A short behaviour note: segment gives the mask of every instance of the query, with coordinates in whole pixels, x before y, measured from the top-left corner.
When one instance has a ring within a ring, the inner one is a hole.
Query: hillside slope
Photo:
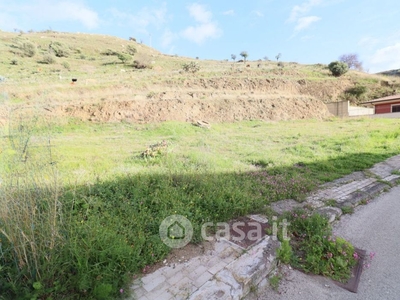
[[[50,31],[21,34],[0,31],[0,70],[1,88],[0,101],[8,106],[0,105],[0,118],[4,119],[10,106],[22,108],[28,112],[34,110],[53,118],[74,117],[84,120],[103,122],[111,121],[152,122],[171,120],[192,121],[198,119],[215,122],[255,119],[274,120],[308,118],[323,118],[329,115],[323,102],[349,100],[354,103],[373,98],[391,94],[400,89],[400,79],[352,71],[339,78],[331,76],[325,64],[303,65],[291,62],[278,66],[276,62],[266,61],[249,61],[245,63],[195,59],[166,55],[133,40],[129,41],[110,36],[73,33],[62,33]],[[199,66],[199,72],[184,72],[183,65],[193,62]],[[133,48],[137,51],[132,57],[126,56]]]

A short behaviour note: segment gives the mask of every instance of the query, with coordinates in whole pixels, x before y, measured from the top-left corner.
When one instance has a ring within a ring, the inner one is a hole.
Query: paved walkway
[[[279,245],[272,237],[266,236],[262,240],[246,250],[226,240],[221,240],[215,243],[215,248],[204,255],[192,259],[185,263],[170,265],[164,267],[135,281],[132,287],[133,293],[132,299],[145,300],[176,300],[183,299],[200,300],[205,299],[209,300],[216,299],[220,300],[241,299],[258,286],[262,287],[268,284],[268,275],[274,270],[276,261],[274,252]],[[272,209],[278,214],[306,205],[310,205],[326,215],[333,221],[342,214],[341,208],[348,206],[355,207],[362,201],[371,199],[383,191],[388,190],[399,181],[400,176],[396,174],[400,171],[400,154],[375,165],[369,170],[362,172],[356,172],[337,180],[321,186],[319,190],[308,197],[304,203],[299,203],[293,200],[285,200],[273,203]],[[332,204],[333,200],[335,203],[334,207],[327,207],[327,203]]]

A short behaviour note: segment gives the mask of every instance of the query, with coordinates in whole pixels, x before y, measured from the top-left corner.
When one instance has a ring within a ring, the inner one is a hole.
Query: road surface
[[[255,294],[249,296],[245,299],[280,300],[288,299],[295,300],[331,299],[340,300],[375,300],[379,299],[386,300],[400,300],[400,185],[376,198],[368,204],[357,207],[354,214],[342,216],[340,221],[334,227],[334,233],[350,241],[355,246],[366,251],[370,267],[363,270],[357,293],[352,293],[337,286],[331,280],[318,276],[310,276],[291,269],[289,276],[282,281],[278,293],[270,289],[259,291]],[[370,262],[369,256],[371,252],[376,253]]]

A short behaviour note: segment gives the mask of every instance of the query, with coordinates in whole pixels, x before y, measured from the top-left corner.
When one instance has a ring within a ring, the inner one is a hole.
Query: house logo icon
[[[163,242],[168,246],[172,248],[181,248],[187,245],[191,241],[193,234],[193,228],[191,222],[185,217],[181,215],[171,215],[164,219],[161,224],[159,230],[160,237]]]

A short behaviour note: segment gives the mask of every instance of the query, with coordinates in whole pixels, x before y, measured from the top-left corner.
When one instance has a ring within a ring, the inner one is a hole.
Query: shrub
[[[236,59],[236,55],[235,54],[231,54],[231,58],[234,62]]]
[[[347,89],[346,92],[347,93],[356,97],[357,98],[361,97],[364,93],[365,94],[368,90],[366,86],[359,85],[352,88]]]
[[[118,53],[118,55],[117,56],[120,61],[124,64],[131,60],[132,59],[131,55],[124,53]]]
[[[70,64],[69,63],[65,61],[65,62],[62,63],[62,65],[65,69],[70,70]]]
[[[152,67],[152,66],[146,63],[138,61],[139,60],[135,60],[132,65],[134,68],[139,69],[147,69],[145,68],[151,69]]]
[[[119,53],[114,50],[110,49],[108,49],[100,53],[102,55],[109,56],[118,55]]]
[[[49,46],[50,53],[51,52],[53,52],[55,56],[60,57],[68,57],[69,55],[69,47],[66,45],[59,42],[51,42]]]
[[[337,61],[336,61],[329,63],[328,67],[334,77],[339,77],[346,73],[349,69],[348,65],[346,63]]]
[[[12,59],[10,63],[12,65],[18,65],[18,60],[14,59]]]
[[[23,51],[23,55],[27,57],[33,57],[36,53],[37,52],[36,45],[33,43],[29,41],[22,43],[21,50]]]
[[[50,54],[46,54],[46,56],[45,54],[40,62],[41,63],[48,64],[52,64],[56,62],[55,58],[54,56]]]
[[[128,45],[126,49],[127,53],[132,56],[134,56],[137,52],[136,48],[132,45]]]
[[[200,67],[198,63],[196,62],[189,62],[191,63],[186,63],[182,65],[182,67],[184,71],[194,73],[199,71],[200,69]]]

